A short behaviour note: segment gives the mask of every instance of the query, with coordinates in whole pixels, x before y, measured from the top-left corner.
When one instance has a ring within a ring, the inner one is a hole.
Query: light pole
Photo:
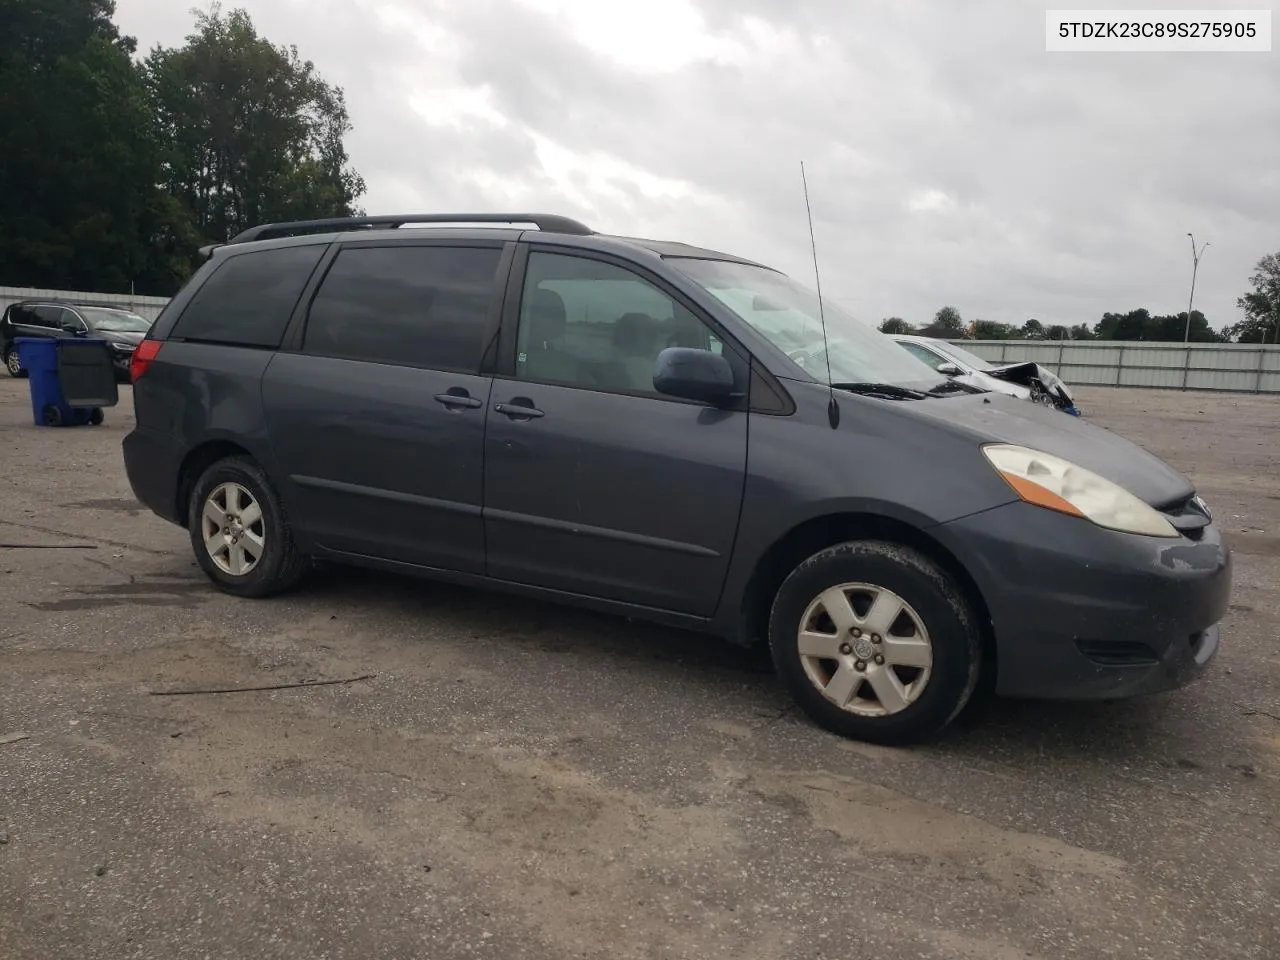
[[[1189,231],[1187,235],[1190,239],[1193,258],[1193,273],[1189,300],[1188,313],[1184,336],[1184,342],[1189,344],[1189,334],[1191,322],[1192,306],[1194,299],[1194,293],[1199,260],[1205,249],[1210,244],[1207,240],[1197,253],[1194,237]]]

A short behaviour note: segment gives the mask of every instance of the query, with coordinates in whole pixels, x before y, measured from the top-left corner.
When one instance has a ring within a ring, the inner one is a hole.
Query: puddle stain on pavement
[[[214,597],[213,589],[205,579],[164,579],[134,580],[124,583],[71,588],[67,592],[75,595],[54,600],[25,602],[27,607],[44,612],[83,611],[123,606],[170,607],[194,608]]]

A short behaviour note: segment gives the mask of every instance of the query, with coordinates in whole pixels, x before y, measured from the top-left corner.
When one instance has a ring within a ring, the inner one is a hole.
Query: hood
[[[984,371],[976,371],[968,375],[956,378],[979,388],[996,392],[1026,400],[1031,398],[1031,390],[1027,386],[995,377]]]
[[[1064,416],[1056,409],[992,393],[988,394],[898,403],[900,408],[968,432],[980,441],[1018,444],[1063,458],[1118,484],[1150,505],[1162,506],[1191,497],[1195,488],[1187,477],[1133,442],[1081,418]]]

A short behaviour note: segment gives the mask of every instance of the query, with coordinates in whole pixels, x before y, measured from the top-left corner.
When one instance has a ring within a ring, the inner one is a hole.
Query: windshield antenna
[[[819,265],[806,175],[803,160],[800,166],[812,253],[813,257],[821,326],[828,379],[829,397],[828,416],[831,429],[837,429],[840,418],[840,412],[835,396],[832,381],[831,365],[823,299],[821,289]]]

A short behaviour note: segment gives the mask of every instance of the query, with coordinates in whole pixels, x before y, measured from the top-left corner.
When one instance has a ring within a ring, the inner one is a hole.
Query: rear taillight
[[[140,342],[132,355],[130,366],[130,375],[131,381],[135,382],[144,374],[151,363],[159,353],[163,345],[163,341],[147,339]]]

